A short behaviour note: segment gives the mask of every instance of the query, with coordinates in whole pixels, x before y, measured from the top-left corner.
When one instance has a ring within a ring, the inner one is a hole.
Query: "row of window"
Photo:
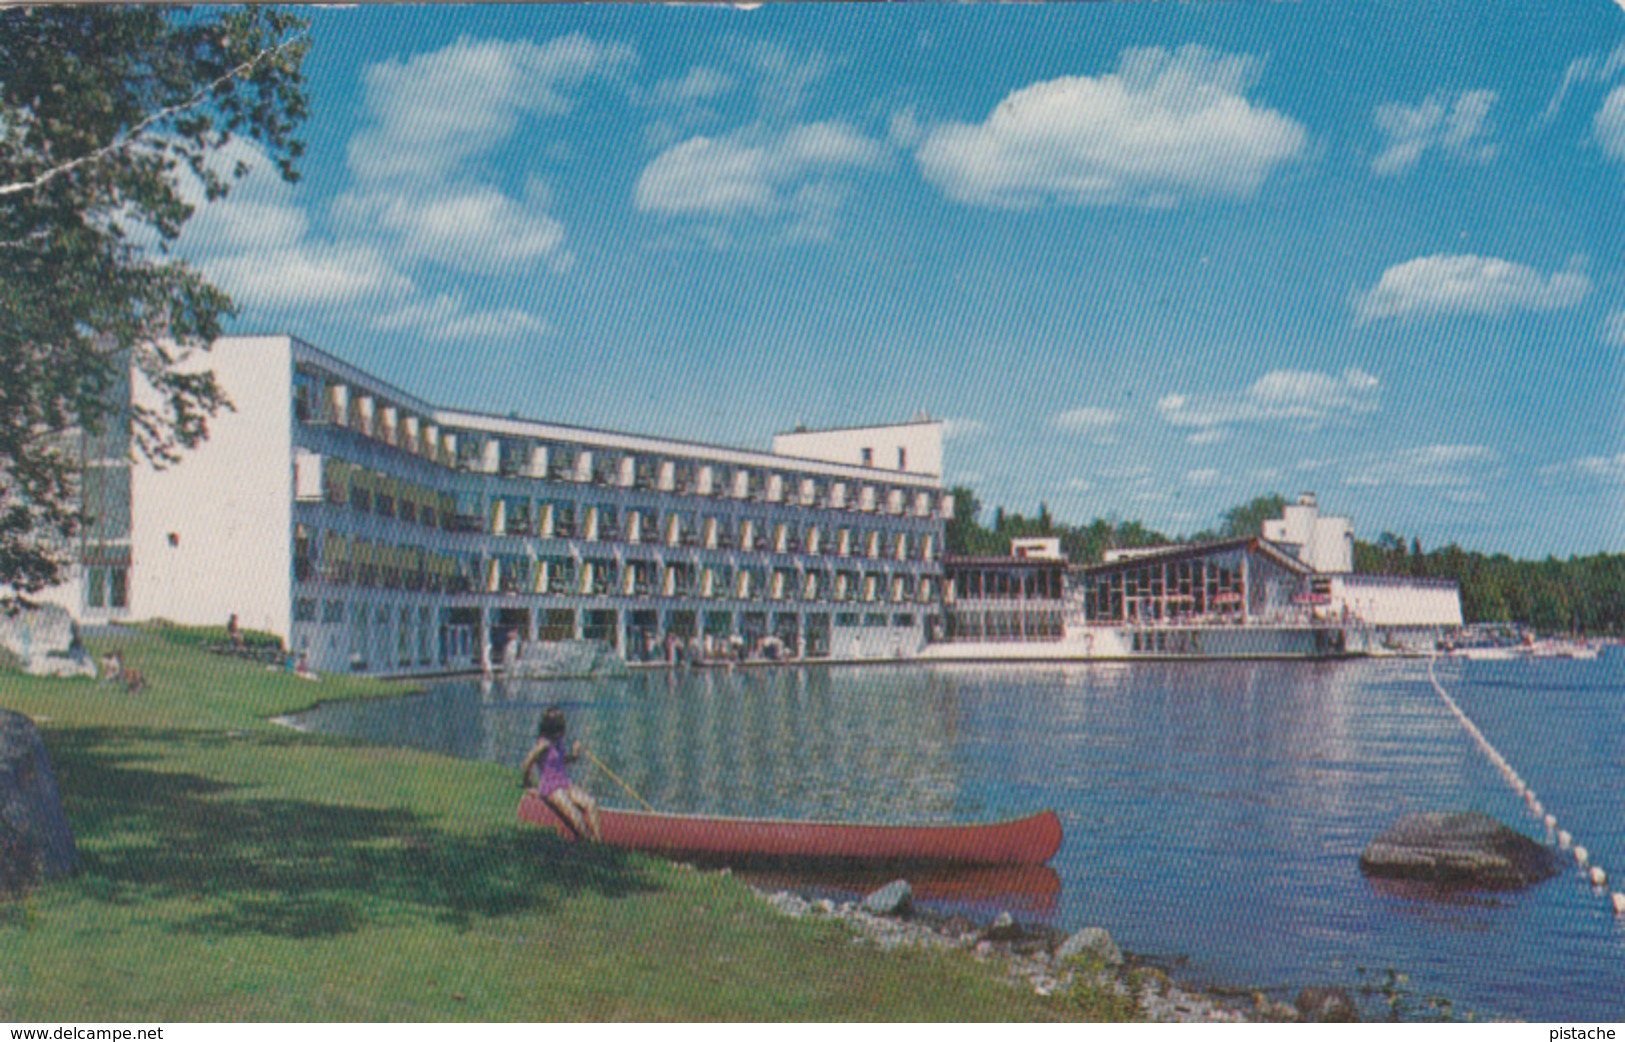
[[[1059,641],[1064,637],[1065,631],[1062,613],[1058,611],[1032,610],[997,611],[970,611],[956,610],[948,613],[946,620],[947,638],[952,641],[999,642],[1038,642]]]
[[[954,568],[945,579],[950,600],[1061,600],[1064,595],[1064,579],[1059,569],[1021,570]]]
[[[1094,577],[1085,584],[1084,615],[1089,622],[1195,619],[1210,615],[1227,615],[1241,612],[1245,593],[1245,579],[1242,567],[1211,561],[1182,561],[1121,570]]]
[[[318,554],[316,540],[303,529],[295,540],[294,569],[297,581],[433,592],[724,598],[758,600],[930,602],[938,592],[935,577],[879,570],[774,568],[713,563],[626,561],[600,557],[439,554],[419,547],[378,544],[328,532]]]
[[[363,633],[372,619],[380,627],[388,626],[394,617],[390,608],[357,603],[348,608],[342,599],[296,598],[294,605],[294,622],[340,625],[348,621]],[[913,628],[918,617],[913,613],[843,612],[834,614],[834,625],[838,628]],[[568,609],[549,612],[546,623],[538,628],[543,637],[555,636],[550,631],[563,631],[566,638],[574,633],[574,613]],[[415,624],[428,628],[431,618],[431,608],[423,606],[418,608],[404,607],[399,609],[400,628],[404,633]],[[586,612],[583,624],[584,631],[606,631],[612,635],[616,623],[613,612]],[[708,631],[719,630],[725,635],[732,632],[732,621],[726,612],[717,619],[708,619]],[[626,626],[631,627],[637,624],[629,615]],[[719,619],[727,616],[727,621],[719,625]],[[598,633],[600,639],[606,634]]]
[[[881,559],[930,561],[940,558],[941,546],[937,534],[900,531],[877,527],[802,525],[765,518],[704,515],[690,511],[658,511],[646,508],[619,509],[615,504],[579,504],[568,501],[512,502],[500,498],[493,500],[488,526],[477,516],[457,512],[453,501],[431,506],[389,496],[352,497],[357,508],[453,531],[475,531],[519,537],[606,542],[718,550]]]
[[[403,452],[449,468],[503,476],[827,508],[877,511],[926,517],[951,515],[952,499],[928,490],[833,480],[829,477],[687,458],[640,454],[600,447],[494,435],[479,431],[445,429],[367,394],[353,394],[345,384],[327,382],[315,373],[299,372],[295,384],[295,414],[302,423],[340,426]],[[899,470],[907,465],[899,449]]]

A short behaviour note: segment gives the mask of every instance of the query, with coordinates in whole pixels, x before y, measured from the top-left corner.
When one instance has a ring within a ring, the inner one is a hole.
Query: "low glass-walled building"
[[[1103,564],[1078,570],[1077,580],[1083,591],[1083,620],[1090,625],[1130,624],[1225,625],[1308,623],[1311,617],[1299,597],[1311,568],[1262,539],[1236,539],[1214,543],[1115,553]]]
[[[1065,634],[1063,614],[1067,562],[1063,558],[993,557],[948,557],[944,562],[944,610],[945,630],[941,636],[950,642],[986,642],[993,643],[1061,641]]]

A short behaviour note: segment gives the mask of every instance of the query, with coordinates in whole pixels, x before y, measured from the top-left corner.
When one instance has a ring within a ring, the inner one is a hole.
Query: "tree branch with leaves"
[[[186,170],[203,185],[204,205],[222,199],[248,170],[242,163],[221,171],[213,161],[236,136],[258,141],[283,178],[293,182],[303,144],[295,135],[308,110],[301,67],[309,45],[302,19],[274,9],[251,7],[199,12],[181,8],[64,6],[0,9],[0,586],[27,595],[59,581],[85,517],[77,498],[81,462],[75,440],[115,423],[132,425],[132,453],[157,465],[171,464],[208,435],[208,421],[231,403],[211,374],[178,364],[190,353],[207,349],[236,308],[230,297],[170,250],[195,209],[180,184]],[[155,393],[142,404],[112,392],[132,367]]]

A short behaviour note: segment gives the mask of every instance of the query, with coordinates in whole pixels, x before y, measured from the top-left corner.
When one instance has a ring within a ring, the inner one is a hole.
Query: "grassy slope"
[[[514,769],[289,732],[266,719],[323,700],[397,693],[401,687],[343,676],[312,684],[254,665],[205,654],[177,635],[134,634],[92,642],[98,653],[116,642],[151,685],[133,697],[104,682],[0,676],[0,705],[39,719],[83,862],[81,874],[0,908],[0,1020],[879,1019],[1049,1019],[1077,1017],[1080,1005],[1050,1002],[1009,986],[964,954],[856,950],[839,925],[780,919],[735,880],[611,850],[573,847],[516,824]]]

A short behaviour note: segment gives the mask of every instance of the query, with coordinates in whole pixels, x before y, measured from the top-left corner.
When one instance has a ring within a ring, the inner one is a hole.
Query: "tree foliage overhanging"
[[[89,5],[0,9],[0,586],[28,594],[60,580],[70,541],[84,521],[77,492],[81,465],[76,433],[96,433],[113,421],[132,424],[132,451],[161,466],[208,435],[208,419],[230,403],[210,372],[179,364],[190,351],[205,350],[235,309],[229,297],[169,250],[198,204],[220,199],[247,170],[241,163],[222,171],[212,162],[235,137],[256,140],[283,177],[291,181],[303,146],[294,133],[305,116],[303,21],[275,9],[241,8],[196,12],[178,8]],[[123,368],[133,364],[155,393],[132,406],[112,392]]]
[[[1464,620],[1469,623],[1507,623],[1527,626],[1539,632],[1625,635],[1625,554],[1603,554],[1559,560],[1529,561],[1465,550],[1454,544],[1425,552],[1416,536],[1410,540],[1386,531],[1373,543],[1355,541],[1354,571],[1362,573],[1449,579],[1459,584]],[[1260,497],[1224,512],[1219,527],[1177,539],[1134,522],[1101,518],[1081,527],[1055,521],[1043,504],[1034,519],[997,508],[989,528],[980,521],[982,504],[970,488],[955,487],[955,517],[946,525],[945,550],[952,555],[1006,555],[1012,538],[1055,537],[1074,566],[1099,563],[1107,549],[1163,546],[1260,535],[1264,519],[1279,517],[1288,500],[1279,494]]]

